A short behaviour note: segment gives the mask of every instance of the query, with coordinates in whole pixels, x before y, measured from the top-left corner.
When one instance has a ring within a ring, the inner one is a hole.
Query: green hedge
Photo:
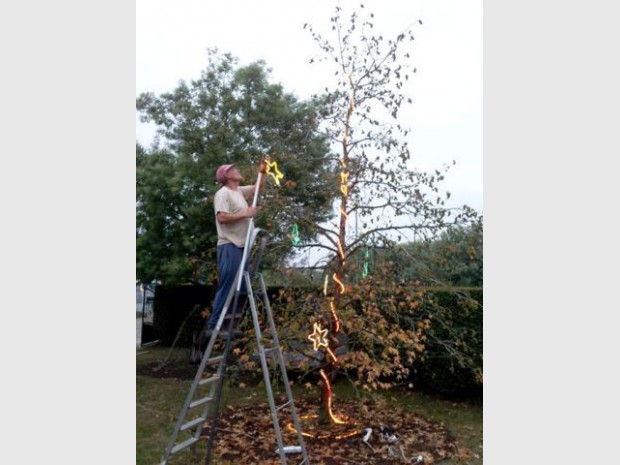
[[[413,380],[416,387],[429,392],[450,396],[469,397],[480,397],[482,393],[483,345],[483,288],[474,288],[470,289],[456,289],[448,291],[428,291],[425,311],[434,316],[428,332],[424,359],[415,363]]]
[[[185,319],[187,318],[175,346],[188,347],[192,344],[194,331],[202,329],[206,320],[200,315],[200,311],[205,310],[210,314],[216,290],[216,285],[200,285],[188,284],[184,285],[168,286],[158,285],[155,290],[154,301],[153,338],[161,341],[162,346],[171,346]],[[271,304],[279,294],[280,287],[271,286],[267,288]],[[196,306],[200,307],[198,311],[194,311]]]
[[[184,320],[191,314],[191,316],[184,325],[183,330],[176,344],[182,347],[187,347],[191,345],[193,331],[201,328],[205,321],[200,315],[200,311],[193,311],[197,305],[201,310],[211,308],[215,290],[215,286],[195,285],[184,285],[168,286],[158,285],[155,290],[154,301],[153,336],[156,340],[160,340],[162,345],[171,346]]]
[[[457,289],[447,290],[426,290],[423,311],[428,315],[432,315],[432,322],[427,334],[425,358],[414,363],[411,380],[415,387],[428,392],[451,396],[477,397],[482,395],[482,385],[480,379],[482,368],[483,346],[483,290],[479,288]],[[193,312],[196,306],[210,311],[215,293],[215,286],[192,285],[159,286],[155,289],[153,330],[154,338],[160,340],[162,345],[171,346],[184,320],[190,315],[176,344],[182,347],[188,347],[192,344],[192,333],[203,326],[205,321],[198,312]],[[273,307],[282,286],[268,286],[268,293]],[[312,290],[288,287],[285,294],[301,296]],[[453,352],[447,349],[445,341],[449,342]]]

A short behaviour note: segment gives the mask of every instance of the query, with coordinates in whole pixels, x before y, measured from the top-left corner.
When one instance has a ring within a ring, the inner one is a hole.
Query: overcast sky
[[[375,29],[387,37],[393,37],[412,25],[416,39],[412,57],[417,71],[405,92],[415,103],[399,115],[400,123],[412,129],[409,142],[411,148],[414,167],[426,170],[439,167],[454,160],[456,164],[448,174],[443,187],[452,193],[451,205],[466,204],[481,212],[483,208],[483,123],[482,0],[389,0],[296,2],[288,0],[229,0],[225,2],[210,2],[203,0],[136,0],[136,95],[142,92],[162,93],[173,90],[181,80],[197,79],[206,66],[207,48],[216,47],[223,53],[229,52],[240,60],[242,65],[263,59],[272,70],[271,80],[282,84],[285,91],[295,93],[301,100],[321,90],[330,76],[317,66],[308,64],[311,57],[320,55],[320,51],[303,24],[310,23],[317,31],[327,31],[336,4],[341,5],[347,13],[360,2],[375,15]],[[149,145],[153,136],[153,128],[139,122],[136,117],[136,138],[142,144]]]

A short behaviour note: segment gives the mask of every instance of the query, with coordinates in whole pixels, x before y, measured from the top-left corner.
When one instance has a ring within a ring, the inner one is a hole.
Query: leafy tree
[[[326,138],[318,132],[321,103],[318,99],[304,102],[285,92],[281,85],[268,82],[269,71],[263,61],[238,68],[238,61],[229,54],[219,55],[216,49],[209,49],[208,64],[200,78],[187,83],[183,81],[171,92],[157,96],[152,93],[143,93],[137,97],[137,107],[142,121],[156,123],[157,137],[151,149],[136,146],[137,234],[137,276],[142,283],[156,279],[167,284],[187,281],[200,282],[213,280],[216,270],[215,250],[216,238],[212,200],[218,187],[214,180],[216,168],[222,163],[238,163],[248,183],[254,183],[257,175],[255,168],[264,154],[269,154],[286,175],[286,185],[280,189],[267,182],[256,224],[271,231],[273,241],[281,246],[271,248],[271,260],[279,260],[287,254],[291,246],[288,236],[296,215],[302,214],[309,222],[323,222],[330,214],[324,207],[334,195],[321,189],[326,173],[325,162],[328,152]],[[315,232],[301,227],[299,236],[311,241]]]
[[[395,262],[403,278],[410,280],[418,280],[427,285],[445,285],[479,287],[483,287],[483,219],[481,215],[469,224],[448,227],[434,240],[403,244],[387,250],[378,252],[381,261],[390,260]]]
[[[136,165],[137,201],[137,235],[136,239],[137,273],[140,281],[148,283],[156,279],[163,282],[172,281],[191,267],[190,259],[199,253],[195,243],[189,240],[188,224],[199,230],[199,222],[205,215],[195,215],[190,223],[188,219],[192,211],[196,209],[197,203],[188,197],[177,171],[178,160],[167,150],[154,150],[149,155],[139,144],[136,149],[137,160]]]
[[[432,249],[433,255],[437,256],[437,264],[433,273],[439,280],[463,286],[483,286],[483,218],[479,217],[474,223],[466,227],[459,226],[448,228],[433,245]]]
[[[383,251],[377,251],[375,261],[381,263],[391,262],[404,282],[417,282],[425,292],[420,308],[424,319],[428,320],[424,354],[415,364],[415,373],[412,377],[418,386],[422,386],[447,395],[479,394],[482,383],[482,329],[483,243],[483,216],[468,224],[448,227],[436,240],[405,244]]]

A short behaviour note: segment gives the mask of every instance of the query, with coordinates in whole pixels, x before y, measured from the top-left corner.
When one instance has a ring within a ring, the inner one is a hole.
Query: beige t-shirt
[[[222,212],[234,214],[246,209],[249,207],[246,197],[250,196],[254,190],[252,186],[239,186],[237,190],[232,190],[225,185],[216,192],[214,200],[214,210],[217,217],[218,212]],[[217,245],[232,243],[239,247],[244,247],[248,231],[249,222],[249,218],[244,218],[240,220],[222,225],[216,218],[216,225],[218,236],[218,240]]]

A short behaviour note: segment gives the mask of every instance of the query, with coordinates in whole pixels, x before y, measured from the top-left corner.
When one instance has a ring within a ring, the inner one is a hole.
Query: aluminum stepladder
[[[225,316],[232,300],[239,298],[239,292],[232,286],[217,324],[212,334],[188,394],[161,464],[166,465],[171,457],[185,449],[195,445],[199,440],[204,424],[211,418],[211,425],[207,448],[207,464],[209,464],[214,441],[217,430],[217,418],[227,363],[232,343],[236,306],[232,306],[233,312],[232,319]],[[249,271],[243,271],[242,276],[245,282],[260,361],[276,436],[278,454],[282,465],[288,465],[285,446],[284,446],[277,412],[289,408],[297,435],[298,443],[303,459],[298,465],[310,465],[306,450],[300,424],[288,378],[279,340],[270,305],[264,279],[261,273],[256,274],[260,288],[259,293],[262,297],[265,316],[268,324],[264,335],[261,329],[256,301]],[[274,356],[288,400],[280,406],[276,406],[270,378],[267,356]],[[225,320],[229,320],[229,327],[224,354],[219,356],[211,357],[215,344]],[[207,378],[203,377],[206,366],[219,364],[216,374]],[[192,434],[189,438],[178,443],[180,433]],[[203,386],[210,386],[209,393],[205,396],[200,391]],[[202,410],[191,418],[195,408],[201,406]],[[271,339],[269,346],[265,345],[265,336]],[[237,276],[243,270],[240,266]]]
[[[251,218],[242,260],[236,276],[236,286],[231,287],[218,321],[212,333],[170,439],[162,460],[161,465],[167,465],[171,457],[188,448],[195,448],[205,424],[211,417],[211,425],[207,446],[206,465],[210,464],[214,440],[217,433],[217,423],[223,385],[233,340],[235,320],[237,316],[238,304],[241,293],[241,283],[245,282],[259,356],[272,417],[281,465],[288,465],[277,412],[289,409],[296,430],[298,443],[297,447],[303,458],[297,465],[310,465],[306,450],[301,428],[301,424],[296,409],[275,324],[273,318],[264,279],[261,273],[255,273],[258,279],[263,300],[263,307],[268,325],[267,331],[271,340],[268,346],[265,345],[265,337],[262,333],[250,273],[245,270],[245,264],[252,246],[261,230],[253,227],[253,218]],[[267,360],[267,355],[275,357],[275,361],[285,388],[287,399],[282,405],[276,407]],[[224,354],[213,357],[211,355],[225,320],[229,322]],[[208,377],[203,376],[208,365],[218,365],[216,374]],[[208,394],[200,393],[206,386],[210,387]],[[178,436],[182,434],[191,436],[184,441]],[[253,205],[256,205],[258,189],[256,189]],[[232,315],[227,316],[232,301]],[[259,186],[261,172],[255,185]],[[200,413],[195,410],[199,406]]]

